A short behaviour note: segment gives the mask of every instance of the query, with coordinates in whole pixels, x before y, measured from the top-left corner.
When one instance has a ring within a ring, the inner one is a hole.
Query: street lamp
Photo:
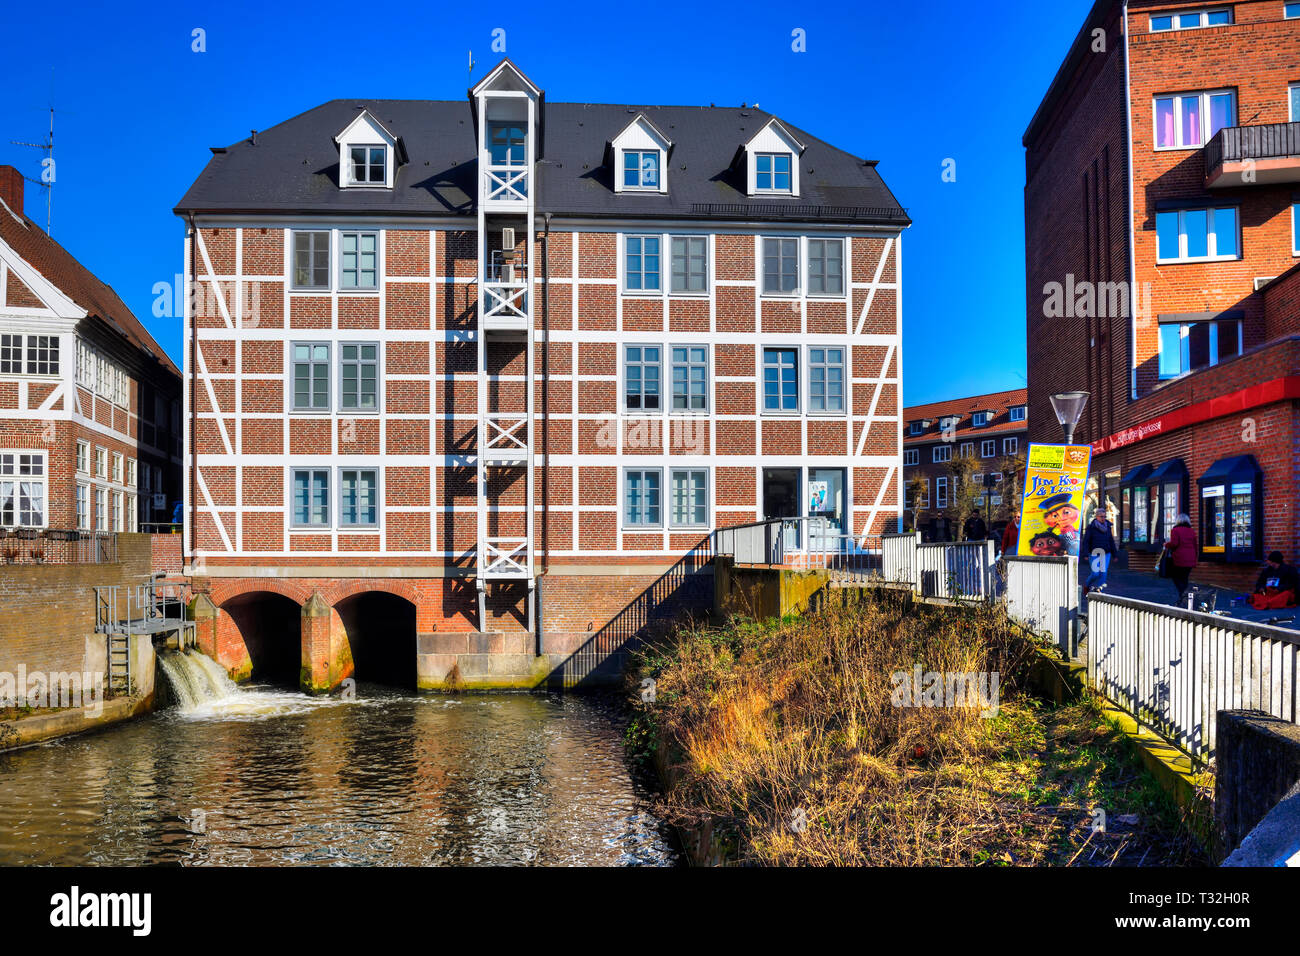
[[[1078,421],[1089,397],[1089,391],[1072,391],[1051,395],[1050,400],[1054,411],[1064,431],[1066,444],[1072,444],[1074,431]]]

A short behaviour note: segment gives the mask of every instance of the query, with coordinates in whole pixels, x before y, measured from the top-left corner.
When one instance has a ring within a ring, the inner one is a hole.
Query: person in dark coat
[[[965,537],[967,541],[984,541],[987,537],[987,527],[977,508],[965,523],[964,528]]]
[[[1300,595],[1300,574],[1295,567],[1286,564],[1283,554],[1279,551],[1272,551],[1268,557],[1268,562],[1257,580],[1254,594],[1250,598],[1251,607],[1260,610],[1278,609],[1295,606]]]
[[[1087,558],[1092,566],[1085,583],[1086,592],[1105,589],[1109,563],[1119,552],[1105,508],[1098,508],[1092,520],[1085,530],[1082,539],[1080,555]]]
[[[1163,550],[1168,554],[1170,566],[1169,571],[1178,592],[1178,605],[1183,606],[1187,592],[1190,573],[1197,563],[1197,543],[1195,533],[1191,527],[1190,516],[1180,513]]]

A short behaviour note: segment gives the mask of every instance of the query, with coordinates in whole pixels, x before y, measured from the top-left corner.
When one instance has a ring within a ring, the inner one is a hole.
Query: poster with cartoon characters
[[[1091,458],[1091,447],[1087,445],[1064,445],[1030,444],[1028,449],[1017,553],[1023,555],[1056,556],[1078,556],[1081,536],[1079,527]]]

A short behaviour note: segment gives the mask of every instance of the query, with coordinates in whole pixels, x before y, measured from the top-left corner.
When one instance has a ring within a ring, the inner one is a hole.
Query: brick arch
[[[331,589],[327,597],[328,602],[333,608],[345,600],[360,594],[374,592],[390,594],[404,599],[418,609],[421,605],[419,591],[412,583],[398,579],[373,580],[360,579],[341,582]]]
[[[286,597],[301,606],[306,603],[314,589],[290,580],[271,578],[258,578],[213,582],[208,592],[209,598],[216,607],[220,608],[233,599],[244,595],[258,593],[271,593]]]

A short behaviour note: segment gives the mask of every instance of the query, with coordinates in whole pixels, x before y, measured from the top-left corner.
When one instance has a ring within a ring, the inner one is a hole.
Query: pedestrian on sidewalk
[[[975,509],[971,517],[967,519],[963,529],[965,537],[967,541],[982,541],[986,539],[987,533],[987,528],[985,523],[980,514],[979,509]]]
[[[1190,517],[1185,514],[1179,514],[1164,548],[1168,555],[1170,567],[1169,571],[1178,592],[1178,606],[1184,606],[1191,570],[1197,565],[1197,545],[1195,533],[1191,527]]]
[[[1013,511],[1009,522],[1004,530],[1001,541],[1001,547],[1003,556],[1016,554],[1018,549],[1019,529],[1018,513]]]
[[[1081,554],[1088,556],[1090,563],[1090,572],[1085,582],[1085,592],[1104,589],[1106,585],[1109,563],[1119,552],[1105,508],[1098,508],[1092,520],[1085,530],[1082,541]]]

